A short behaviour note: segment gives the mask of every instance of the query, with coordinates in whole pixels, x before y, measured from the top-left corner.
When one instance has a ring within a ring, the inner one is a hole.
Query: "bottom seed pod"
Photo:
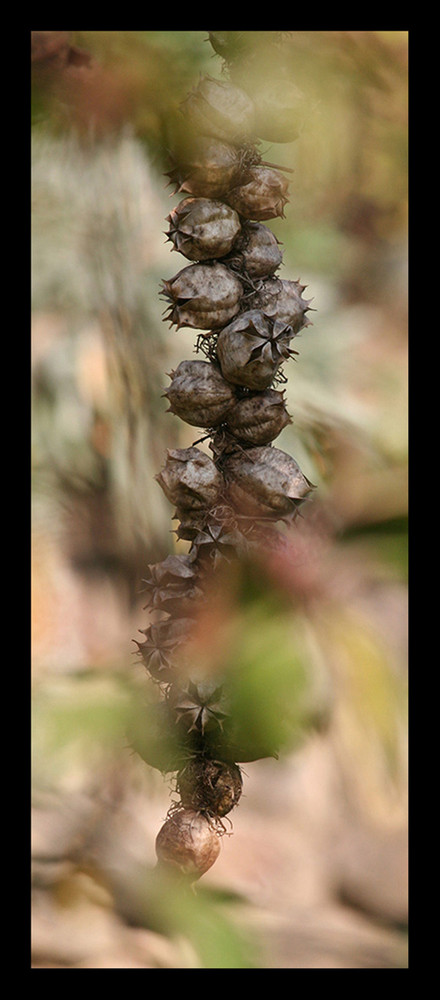
[[[184,809],[171,814],[161,828],[157,836],[155,845],[156,855],[160,865],[189,877],[193,881],[198,880],[216,861],[220,852],[220,843],[218,835],[211,826],[207,818],[197,811],[190,809]]]
[[[179,774],[177,780],[177,789],[180,795],[182,805],[187,808],[221,817],[230,812],[239,801],[242,791],[242,779],[240,769],[236,764],[203,758],[195,758],[189,762]]]

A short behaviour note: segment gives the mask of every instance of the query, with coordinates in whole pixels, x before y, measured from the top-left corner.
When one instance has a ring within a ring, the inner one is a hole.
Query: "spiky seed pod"
[[[294,333],[291,326],[277,320],[274,321],[256,309],[245,311],[218,333],[216,352],[223,376],[234,384],[256,390],[262,390],[268,387],[275,377],[282,362],[288,360],[294,352],[290,349],[289,345]]]
[[[193,881],[197,880],[208,871],[218,858],[220,851],[220,843],[219,836],[212,827],[208,819],[202,814],[190,809],[184,809],[175,812],[169,816],[161,828],[156,838],[155,847],[159,865],[167,869],[174,870]]]
[[[262,392],[244,397],[235,403],[234,407],[229,411],[226,421],[227,428],[238,440],[255,446],[268,444],[276,438],[284,427],[291,423],[291,418],[287,411],[283,393],[272,389],[268,389]]]
[[[312,324],[305,314],[310,310],[310,300],[306,300],[301,296],[306,286],[297,281],[288,281],[274,276],[262,282],[259,290],[250,295],[248,300],[249,308],[260,309],[268,316],[290,325],[295,333]]]
[[[223,722],[228,713],[228,703],[221,684],[214,680],[197,678],[196,680],[188,679],[186,683],[172,684],[168,693],[168,703],[175,716],[176,722],[185,731],[189,733],[196,732],[202,737],[211,732],[222,728]]]
[[[282,173],[275,168],[261,165],[250,167],[243,180],[225,194],[225,199],[229,205],[237,211],[239,215],[248,220],[263,221],[280,217],[284,218],[284,209],[289,200],[288,195],[288,181]]]
[[[228,494],[238,509],[250,516],[278,519],[294,514],[314,488],[304,475],[295,460],[285,452],[270,445],[248,449],[243,453],[224,457],[223,469],[228,485]]]
[[[173,243],[173,248],[191,261],[203,261],[223,257],[230,252],[241,229],[240,221],[236,211],[219,200],[189,197],[182,200],[171,212],[167,219],[170,225],[167,235],[169,240]]]
[[[254,131],[254,124],[255,112],[253,101],[246,93],[226,80],[216,79],[208,75],[201,79],[197,87],[192,90],[181,104],[181,110],[190,127],[202,134],[224,141],[240,144],[250,138]]]
[[[174,193],[185,192],[192,196],[213,199],[222,198],[224,194],[236,181],[240,173],[242,165],[242,154],[236,147],[204,135],[200,135],[194,139],[189,148],[177,150],[175,156],[176,162],[167,175],[176,186]]]
[[[273,275],[282,262],[283,255],[278,240],[272,231],[261,223],[248,221],[244,221],[239,235],[227,260],[228,265],[241,271],[251,278],[265,278]]]
[[[191,552],[196,552],[198,561],[208,560],[213,568],[215,569],[221,560],[230,558],[234,554],[245,553],[247,545],[246,540],[238,529],[229,527],[221,523],[210,522],[194,536]]]
[[[225,762],[201,757],[194,757],[182,770],[177,777],[177,789],[183,807],[207,814],[222,817],[226,815],[237,805],[242,793],[243,784],[240,769],[235,763],[229,764]]]
[[[195,600],[200,605],[204,598],[202,589],[196,584],[197,574],[192,557],[188,555],[170,555],[161,562],[148,567],[149,572],[143,581],[148,598],[145,607],[170,613],[178,613],[181,618],[195,607]]]
[[[211,458],[195,446],[184,449],[168,450],[166,464],[159,474],[155,477],[169,501],[181,510],[187,510],[195,513],[211,507],[215,502],[223,485],[223,479]]]
[[[207,361],[190,360],[181,362],[175,371],[171,373],[172,382],[164,394],[167,398],[170,404],[169,410],[191,425],[203,428],[214,427],[223,422],[228,412],[236,400],[236,393],[232,385],[225,380],[217,367]]]
[[[135,640],[145,666],[152,678],[161,682],[166,682],[172,669],[177,650],[184,645],[194,624],[194,619],[187,617],[182,617],[153,623],[147,629],[139,631],[147,637],[141,643]]]
[[[165,319],[178,327],[189,327],[204,330],[219,329],[230,321],[239,311],[241,298],[244,290],[241,281],[223,263],[195,263],[187,266],[171,279],[163,282],[163,294],[170,302],[169,311]]]
[[[196,577],[196,570],[193,564],[193,560],[187,555],[180,554],[176,555],[171,554],[160,562],[148,565],[148,574],[143,582],[151,586],[167,585],[169,583],[173,584],[177,581],[186,580]]]

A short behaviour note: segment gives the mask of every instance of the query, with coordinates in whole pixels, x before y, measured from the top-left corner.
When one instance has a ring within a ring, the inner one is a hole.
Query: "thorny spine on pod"
[[[179,802],[173,805],[156,839],[157,864],[194,881],[202,876],[218,858],[222,819],[238,804],[242,790],[240,763],[278,754],[277,739],[251,735],[235,716],[226,678],[200,676],[200,665],[191,662],[191,639],[201,607],[207,606],[206,582],[224,561],[236,559],[262,544],[276,545],[274,522],[290,523],[314,488],[292,457],[271,444],[291,421],[284,394],[274,387],[287,380],[282,366],[298,353],[291,348],[292,339],[309,324],[310,301],[302,298],[306,285],[277,277],[283,256],[279,240],[265,222],[285,217],[291,169],[262,159],[260,141],[291,142],[301,132],[305,107],[302,94],[281,64],[285,32],[264,32],[266,43],[276,50],[280,63],[276,78],[268,79],[261,32],[208,32],[213,49],[224,61],[221,78],[205,75],[180,104],[169,179],[182,199],[168,214],[167,240],[189,263],[162,283],[161,295],[168,302],[162,318],[172,326],[196,330],[196,351],[202,351],[207,360],[184,360],[169,374],[170,384],[164,391],[169,411],[190,426],[204,429],[205,434],[189,447],[169,449],[156,481],[173,507],[177,539],[189,542],[188,555],[175,554],[149,566],[143,582],[150,622],[137,646],[144,666],[163,696],[152,715],[149,734],[142,733],[137,745],[144,760],[165,773],[175,771]],[[209,438],[212,458],[196,445]]]

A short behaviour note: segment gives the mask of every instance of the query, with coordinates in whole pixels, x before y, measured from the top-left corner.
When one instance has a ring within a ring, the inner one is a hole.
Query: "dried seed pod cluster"
[[[184,360],[169,374],[170,384],[164,391],[171,414],[204,431],[212,456],[197,446],[169,450],[156,479],[174,509],[177,537],[189,541],[188,555],[172,555],[148,569],[145,584],[151,622],[137,646],[149,676],[159,685],[160,698],[149,724],[153,738],[144,740],[140,752],[146,761],[163,772],[174,772],[178,802],[173,804],[155,843],[159,864],[177,868],[195,881],[216,861],[225,818],[238,803],[242,789],[241,763],[274,754],[276,748],[251,736],[233,715],[226,676],[205,677],[191,660],[190,641],[198,613],[206,601],[207,582],[222,560],[236,557],[262,542],[262,527],[281,520],[290,522],[313,488],[294,459],[272,443],[291,420],[279,383],[287,380],[282,369],[295,353],[291,342],[309,323],[310,302],[303,298],[305,285],[276,276],[283,259],[279,241],[265,222],[284,216],[289,187],[286,171],[261,160],[259,141],[276,134],[275,141],[291,142],[298,133],[298,112],[304,102],[296,87],[284,88],[276,81],[258,81],[257,100],[246,88],[246,75],[241,71],[243,51],[252,64],[252,33],[208,33],[214,49],[224,59],[230,78],[204,77],[181,105],[186,143],[175,148],[169,177],[176,183],[174,193],[184,197],[169,214],[167,236],[173,248],[188,261],[175,276],[164,280],[161,294],[167,302],[165,320],[177,328],[190,327],[197,331],[196,352],[202,352],[206,360]]]

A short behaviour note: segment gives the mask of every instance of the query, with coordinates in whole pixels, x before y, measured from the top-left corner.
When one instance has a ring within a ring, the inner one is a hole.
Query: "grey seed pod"
[[[217,140],[205,135],[200,135],[195,138],[190,147],[176,153],[177,165],[170,170],[167,175],[176,186],[175,192],[185,192],[196,197],[204,197],[212,199],[222,198],[223,194],[234,184],[240,172],[242,159],[239,150],[230,144]]]
[[[288,413],[285,405],[283,393],[267,388],[265,391],[247,396],[236,402],[228,414],[226,421],[227,429],[239,440],[255,446],[268,444],[276,438],[283,428],[291,422],[291,418]]]
[[[202,261],[223,257],[230,252],[241,229],[240,221],[236,211],[219,200],[189,197],[182,200],[166,219],[170,224],[167,236],[173,244],[173,249],[177,250],[188,259],[194,261]]]
[[[207,361],[190,360],[181,362],[175,371],[171,374],[172,381],[165,394],[170,404],[169,410],[191,425],[203,428],[215,427],[224,421],[227,413],[236,400],[236,393],[232,385],[225,380],[217,367]]]
[[[195,263],[184,268],[170,280],[164,281],[162,294],[170,301],[169,311],[165,319],[178,327],[189,327],[205,330],[217,329],[225,325],[238,313],[243,292],[243,284],[224,264],[217,263]]]
[[[188,510],[194,513],[206,509],[214,504],[223,486],[223,480],[212,459],[198,448],[191,447],[184,449],[168,450],[166,464],[159,474],[155,477],[170,502],[182,510]]]
[[[231,266],[245,272],[250,278],[266,278],[273,275],[282,262],[283,255],[278,240],[272,231],[261,223],[248,221],[243,223],[241,231],[235,242],[232,250],[228,257],[227,263]]]
[[[292,328],[286,324],[268,318],[260,310],[249,310],[242,313],[219,333],[216,348],[217,357],[224,377],[235,384],[257,390],[262,390],[268,387],[275,377],[282,362],[293,355],[289,344],[294,335]]]
[[[261,165],[250,167],[243,180],[226,193],[225,199],[243,218],[258,221],[263,221],[279,217],[284,217],[284,208],[288,201],[288,181],[280,171],[274,168]]]
[[[252,99],[241,89],[225,80],[215,79],[208,75],[201,79],[197,87],[190,92],[181,105],[181,109],[188,124],[197,131],[204,135],[211,136],[217,139],[238,144],[245,141],[251,137],[254,131],[255,108]]]
[[[249,296],[248,302],[250,308],[260,309],[268,316],[275,318],[284,323],[291,325],[295,334],[312,323],[305,315],[310,309],[310,300],[303,299],[302,294],[306,287],[298,281],[289,281],[274,277],[263,281],[258,291]]]
[[[279,519],[294,513],[314,488],[302,472],[297,463],[289,454],[271,446],[263,446],[249,449],[242,453],[224,457],[223,469],[227,484],[228,495],[240,511],[249,516]]]

